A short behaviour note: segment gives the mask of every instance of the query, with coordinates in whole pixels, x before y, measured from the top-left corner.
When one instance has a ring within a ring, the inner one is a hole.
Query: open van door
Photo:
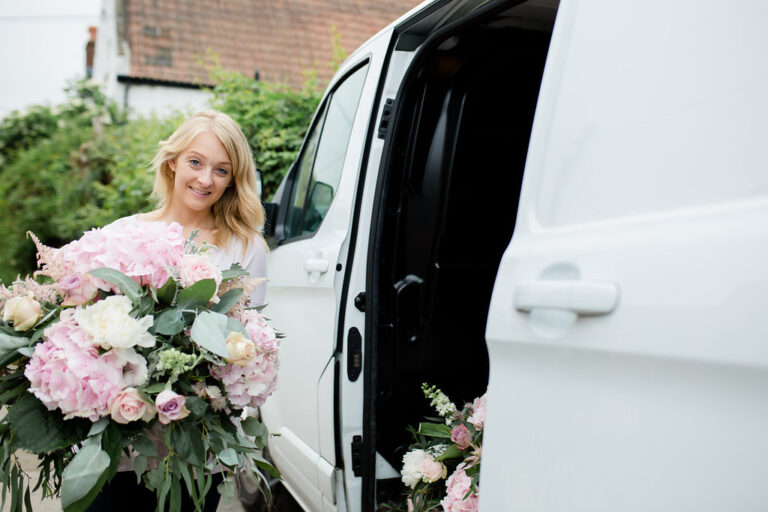
[[[516,229],[500,266],[493,293],[486,333],[490,359],[490,379],[479,509],[541,511],[681,511],[764,510],[768,497],[764,477],[768,472],[768,324],[768,176],[764,149],[768,134],[766,35],[762,22],[768,15],[768,4],[739,1],[723,6],[708,2],[616,2],[612,0],[561,1],[544,74],[527,160]]]

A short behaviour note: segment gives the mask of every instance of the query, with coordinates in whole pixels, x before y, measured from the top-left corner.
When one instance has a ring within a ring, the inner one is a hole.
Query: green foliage
[[[258,82],[239,73],[227,71],[217,68],[210,74],[216,85],[213,90],[212,106],[228,114],[241,126],[252,148],[256,166],[262,169],[266,198],[271,197],[296,158],[305,134],[321,96],[317,89],[313,75],[309,74],[302,90],[295,90],[286,85]]]
[[[121,217],[152,209],[155,203],[151,197],[154,174],[148,166],[157,149],[158,141],[166,139],[184,118],[178,114],[163,118],[142,118],[127,120],[123,113],[90,82],[77,82],[68,87],[69,99],[57,107],[36,106],[23,113],[14,112],[0,121],[0,232],[4,235],[0,248],[0,282],[9,283],[18,275],[31,274],[35,269],[35,247],[26,236],[27,231],[33,231],[45,245],[58,247],[76,238],[89,228],[105,225]],[[267,84],[218,68],[211,73],[216,85],[212,92],[212,106],[227,113],[241,125],[251,145],[256,163],[264,172],[265,198],[272,195],[295,159],[320,97],[315,80],[310,73],[303,89],[295,90],[285,85]]]

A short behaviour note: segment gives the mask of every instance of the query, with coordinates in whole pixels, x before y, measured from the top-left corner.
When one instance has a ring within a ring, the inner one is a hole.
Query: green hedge
[[[184,117],[175,114],[162,119],[129,119],[92,84],[81,81],[70,88],[67,103],[56,107],[33,107],[23,113],[14,112],[0,122],[0,232],[4,238],[0,248],[0,280],[6,283],[35,269],[34,246],[24,233],[34,231],[48,245],[59,246],[81,235],[85,230],[106,224],[120,217],[153,208],[150,198],[153,177],[148,165],[157,148],[157,141],[167,138]],[[213,75],[217,85],[212,91],[214,107],[226,112],[241,125],[252,147],[256,164],[263,169],[267,197],[272,194],[295,158],[320,96],[311,83],[298,92],[285,86],[256,82],[241,75],[217,70]]]

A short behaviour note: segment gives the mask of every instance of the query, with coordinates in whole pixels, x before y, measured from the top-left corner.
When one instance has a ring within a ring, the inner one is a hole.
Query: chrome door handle
[[[304,270],[308,272],[312,272],[323,273],[328,272],[329,264],[328,260],[316,259],[307,259],[304,264]]]
[[[619,294],[619,288],[615,283],[607,282],[551,281],[540,281],[532,283],[517,286],[514,293],[514,305],[517,310],[524,312],[529,312],[536,308],[544,308],[565,310],[584,315],[594,315],[607,314],[614,310],[618,302]]]

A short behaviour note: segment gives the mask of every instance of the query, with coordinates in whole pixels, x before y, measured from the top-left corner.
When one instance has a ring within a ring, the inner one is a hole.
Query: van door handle
[[[527,313],[536,308],[545,308],[565,310],[584,315],[596,315],[607,314],[613,311],[618,303],[619,289],[615,282],[551,281],[541,281],[532,283],[517,286],[514,293],[514,305],[517,310]]]
[[[328,260],[316,259],[307,259],[304,264],[304,270],[308,272],[312,272],[323,273],[328,272],[329,264]]]

